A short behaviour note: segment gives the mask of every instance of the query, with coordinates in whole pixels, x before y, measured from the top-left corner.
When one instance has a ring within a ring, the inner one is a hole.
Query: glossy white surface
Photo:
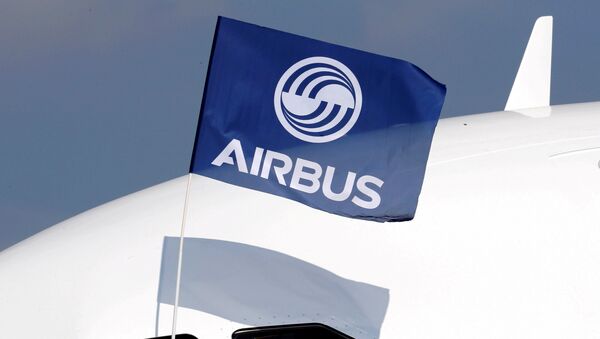
[[[511,111],[532,108],[550,106],[551,72],[553,17],[549,16],[537,18],[534,26],[509,96],[505,108],[506,111]]]
[[[600,332],[600,103],[553,106],[549,118],[530,118],[514,112],[500,112],[444,119],[438,123],[416,218],[406,223],[379,224],[331,215],[282,198],[194,176],[186,237],[225,240],[273,250],[314,265],[345,279],[366,283],[389,290],[389,302],[380,338],[598,338]],[[141,338],[170,333],[171,305],[157,303],[164,238],[178,236],[186,182],[184,176],[105,204],[61,223],[0,253],[0,313],[2,338]],[[180,308],[178,329],[201,338],[229,338],[232,330],[259,322],[269,324],[285,322],[281,317],[234,322],[190,308]],[[303,319],[331,324],[360,339],[374,336],[355,328],[345,328],[333,314],[293,314],[294,322]],[[183,258],[189,260],[219,262],[219,256],[208,258]],[[242,278],[232,271],[223,281]]]

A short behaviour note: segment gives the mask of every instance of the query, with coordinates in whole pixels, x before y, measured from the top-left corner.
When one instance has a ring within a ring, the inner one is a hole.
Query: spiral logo
[[[283,127],[291,134],[301,140],[314,143],[322,143],[335,140],[346,134],[356,122],[360,113],[362,102],[362,95],[360,86],[355,76],[345,65],[338,61],[327,57],[309,57],[294,64],[282,75],[276,87],[274,95],[274,106],[277,117]]]

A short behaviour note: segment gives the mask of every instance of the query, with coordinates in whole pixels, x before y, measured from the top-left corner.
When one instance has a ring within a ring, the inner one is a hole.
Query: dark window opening
[[[353,339],[353,338],[337,330],[323,324],[317,323],[307,323],[305,324],[298,324],[249,328],[236,330],[232,335],[232,339]]]

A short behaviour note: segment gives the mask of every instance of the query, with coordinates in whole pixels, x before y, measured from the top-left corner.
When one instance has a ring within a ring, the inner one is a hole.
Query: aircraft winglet
[[[535,23],[519,68],[513,85],[505,107],[505,111],[510,111],[532,108],[549,106],[550,102],[551,69],[553,16],[544,16],[538,18]]]

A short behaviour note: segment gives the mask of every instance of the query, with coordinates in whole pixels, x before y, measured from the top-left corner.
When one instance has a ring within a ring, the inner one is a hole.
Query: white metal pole
[[[176,284],[175,297],[173,317],[172,330],[172,334],[171,338],[175,339],[176,333],[177,319],[177,315],[179,302],[180,288],[180,284],[182,264],[183,250],[185,231],[187,212],[190,190],[191,183],[192,173],[188,173],[188,177],[186,190],[185,201],[183,211],[182,222],[181,226],[179,247],[178,258],[177,271]]]

